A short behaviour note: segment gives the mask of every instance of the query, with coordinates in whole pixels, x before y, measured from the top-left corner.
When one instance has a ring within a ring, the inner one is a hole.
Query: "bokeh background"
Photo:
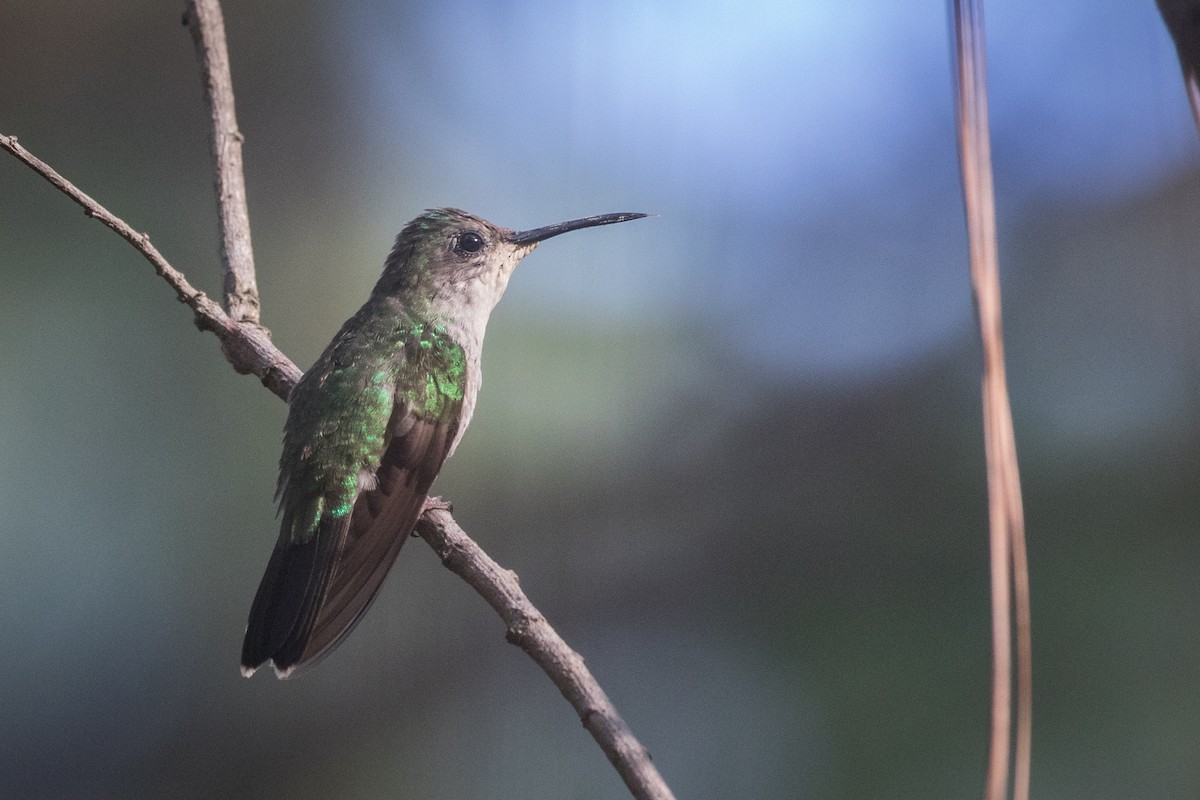
[[[599,678],[681,798],[964,798],[983,791],[990,659],[979,375],[956,166],[944,4],[549,0],[301,3],[268,0],[226,7],[265,320],[280,347],[304,368],[368,293],[396,231],[423,208],[454,204],[515,228],[608,211],[645,210],[658,218],[554,239],[521,265],[489,328],[484,392],[472,429],[438,483],[466,529],[508,567]],[[559,695],[525,655],[505,643],[501,622],[418,541],[408,544],[370,617],[334,656],[295,682],[241,678],[236,665],[247,609],[276,535],[272,494],[284,406],[253,379],[236,375],[137,254],[15,161],[0,158],[0,797],[22,798],[621,798],[626,790]],[[1035,798],[1193,798],[1200,795],[1200,156],[1171,43],[1151,1],[1021,1],[988,5],[992,113],[1011,385],[1029,522],[1035,641]],[[0,13],[0,126],[152,239],[200,287],[219,295],[218,244],[198,65],[175,3],[2,0]]]

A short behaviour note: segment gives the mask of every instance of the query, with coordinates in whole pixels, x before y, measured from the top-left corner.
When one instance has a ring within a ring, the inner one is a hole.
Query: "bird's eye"
[[[469,253],[476,253],[484,248],[485,242],[482,236],[474,232],[467,232],[460,235],[457,240],[456,249],[462,252]]]

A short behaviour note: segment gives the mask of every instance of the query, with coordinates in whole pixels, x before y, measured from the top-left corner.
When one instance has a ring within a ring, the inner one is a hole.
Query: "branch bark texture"
[[[237,372],[256,375],[267,388],[285,401],[302,374],[301,370],[272,343],[268,332],[256,323],[240,323],[231,318],[216,302],[190,284],[184,275],[172,266],[150,241],[149,234],[138,232],[19,144],[16,137],[0,134],[0,148],[9,152],[83,208],[86,215],[99,221],[124,239],[146,258],[156,271],[174,290],[178,300],[193,310],[197,328],[213,332],[220,340],[224,355]]]
[[[233,113],[233,95],[220,4],[215,0],[189,0],[184,20],[192,32],[205,79],[206,95],[212,115],[212,148],[215,164],[218,206],[222,223],[226,310],[196,288],[160,254],[145,233],[139,233],[18,143],[16,137],[0,134],[0,147],[28,166],[134,247],[173,289],[178,300],[192,309],[197,327],[216,334],[226,358],[238,373],[256,375],[268,389],[285,401],[303,372],[271,342],[269,332],[259,324],[259,305],[252,254],[241,157],[241,139]],[[418,530],[447,566],[484,597],[506,623],[509,640],[519,645],[542,668],[578,713],[582,721],[638,800],[673,800],[673,794],[580,657],[558,635],[520,589],[515,574],[502,568],[465,534],[447,511],[429,509],[418,523]]]
[[[652,763],[648,752],[634,736],[588,669],[583,658],[566,644],[522,591],[516,574],[501,567],[462,531],[448,511],[431,509],[424,512],[415,531],[435,550],[445,566],[469,584],[490,604],[507,626],[507,641],[519,646],[544,670],[578,714],[583,725],[598,743],[637,800],[667,800],[675,797]]]
[[[211,117],[210,140],[215,169],[214,180],[222,238],[221,253],[224,266],[224,297],[226,311],[235,322],[259,323],[260,317],[260,301],[256,284],[242,156],[243,137],[237,125],[232,80],[221,7],[217,0],[189,0],[183,20],[191,32],[202,70],[205,101]]]

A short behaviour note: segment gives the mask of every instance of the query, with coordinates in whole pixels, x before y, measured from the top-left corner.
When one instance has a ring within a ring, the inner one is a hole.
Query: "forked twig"
[[[989,507],[993,634],[993,681],[991,738],[986,800],[1003,800],[1007,793],[1012,715],[1012,665],[1010,604],[1015,607],[1018,669],[1017,694],[1017,724],[1014,769],[1014,800],[1027,800],[1030,782],[1032,690],[1031,612],[1023,514],[1014,430],[1006,382],[1002,329],[1001,298],[989,137],[983,23],[977,0],[954,0],[957,82],[957,111],[962,180],[969,240],[971,273],[983,347],[982,397]]]
[[[140,234],[19,144],[16,137],[0,134],[0,147],[20,160],[129,243],[146,258],[174,290],[177,298],[193,310],[198,328],[216,333],[226,358],[238,372],[257,375],[267,387],[284,401],[303,373],[274,345],[259,320],[240,156],[240,139],[232,115],[232,86],[228,79],[228,59],[218,1],[197,0],[189,3],[188,13],[204,70],[213,112],[214,140],[219,205],[223,222],[226,299],[229,313],[196,288],[157,251],[145,233]],[[520,590],[512,573],[499,567],[444,511],[429,511],[418,524],[423,536],[451,569],[481,594],[497,610],[509,629],[509,639],[523,648],[541,667],[578,712],[584,724],[638,800],[674,800],[673,794],[577,653],[562,640]],[[245,219],[245,238],[234,234],[235,246],[230,247],[230,230],[239,227],[238,217]],[[229,116],[223,116],[215,109],[226,104],[227,97]],[[227,207],[231,205],[241,205],[241,214]],[[212,76],[213,70],[223,72],[224,78]],[[236,221],[231,227],[224,224],[227,217]],[[229,191],[230,184],[243,187]],[[236,180],[227,180],[236,171]]]
[[[151,243],[148,234],[138,232],[19,144],[16,137],[0,134],[0,146],[32,169],[82,207],[88,216],[98,220],[122,237],[148,260],[157,272],[175,291],[177,299],[193,310],[197,327],[214,333],[220,341],[226,358],[238,373],[256,375],[269,390],[285,400],[302,373],[289,358],[276,348],[265,330],[256,324],[237,323],[215,302],[204,293],[194,288],[182,273],[175,269]]]

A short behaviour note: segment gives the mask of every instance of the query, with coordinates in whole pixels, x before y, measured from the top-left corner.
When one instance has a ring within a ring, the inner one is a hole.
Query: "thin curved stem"
[[[983,348],[982,396],[989,507],[993,649],[992,725],[986,800],[1003,800],[1007,792],[1012,724],[1012,642],[1014,631],[1011,610],[1015,604],[1018,671],[1016,713],[1017,717],[1013,800],[1027,800],[1029,791],[1032,725],[1032,653],[1028,566],[1016,444],[1005,371],[1000,283],[988,122],[985,56],[982,15],[977,0],[954,0],[958,126],[962,181],[970,251],[970,268]]]

